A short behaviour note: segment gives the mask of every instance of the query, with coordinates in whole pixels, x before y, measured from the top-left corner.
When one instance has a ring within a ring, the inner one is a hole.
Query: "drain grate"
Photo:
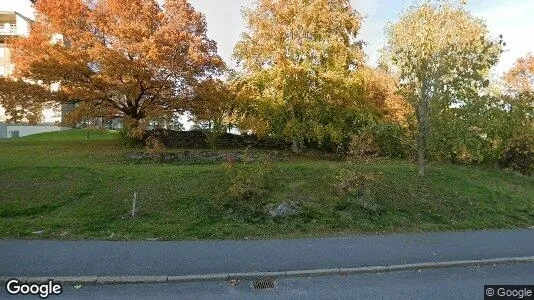
[[[265,279],[261,279],[254,281],[252,285],[254,290],[261,290],[270,289],[274,289],[275,286],[273,278],[263,278]]]

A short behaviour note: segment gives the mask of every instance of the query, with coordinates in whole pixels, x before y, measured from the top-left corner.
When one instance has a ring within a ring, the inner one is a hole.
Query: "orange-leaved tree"
[[[194,97],[197,88],[202,82],[220,74],[225,65],[217,54],[216,43],[208,38],[205,18],[185,0],[166,0],[161,4],[155,0],[133,0],[126,3],[120,0],[41,0],[36,2],[36,21],[32,26],[28,37],[11,41],[16,72],[14,76],[48,85],[59,82],[61,91],[71,101],[76,101],[80,112],[103,111],[112,116],[122,117],[131,134],[142,133],[144,128],[154,120],[173,117],[176,113],[188,110],[188,100]]]
[[[530,53],[524,57],[518,59],[513,67],[505,74],[504,78],[506,83],[511,90],[518,93],[527,92],[534,92],[534,55]]]
[[[518,59],[513,67],[509,71],[504,74],[504,81],[510,93],[506,98],[507,110],[512,113],[519,113],[522,121],[525,121],[527,125],[526,128],[534,136],[534,73],[534,55],[528,53],[526,56]]]

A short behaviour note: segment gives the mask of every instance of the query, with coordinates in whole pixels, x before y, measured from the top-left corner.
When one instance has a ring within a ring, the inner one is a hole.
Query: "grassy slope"
[[[138,239],[149,238],[174,239],[286,237],[369,232],[425,231],[531,227],[534,223],[534,178],[505,172],[446,165],[429,166],[428,176],[423,179],[417,178],[414,166],[402,161],[382,161],[355,166],[344,162],[301,160],[279,163],[269,183],[272,188],[269,198],[278,202],[297,197],[304,202],[303,214],[279,220],[265,219],[251,221],[234,214],[222,214],[210,205],[225,188],[225,174],[221,165],[191,165],[131,164],[124,160],[125,153],[133,151],[120,146],[116,135],[111,133],[92,133],[88,141],[84,132],[74,130],[57,133],[43,134],[0,143],[0,238],[49,238],[68,239],[87,238],[110,239]],[[376,203],[382,208],[377,212],[362,209],[340,210],[341,199],[333,193],[334,176],[342,167],[384,172],[384,179],[375,187]],[[133,192],[139,192],[139,217],[133,220],[128,217]],[[34,231],[45,231],[41,234],[33,234]]]

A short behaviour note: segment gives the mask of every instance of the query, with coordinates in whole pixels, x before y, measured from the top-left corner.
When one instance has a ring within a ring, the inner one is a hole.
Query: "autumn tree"
[[[508,89],[508,93],[499,99],[504,106],[504,110],[507,118],[503,123],[510,139],[504,143],[505,149],[500,160],[501,166],[512,168],[526,175],[534,175],[534,56],[528,53],[526,56],[518,59],[515,64],[504,76],[505,85]]]
[[[534,130],[534,124],[532,124],[532,120],[534,117],[534,57],[531,53],[526,56],[518,59],[514,66],[504,75],[504,80],[506,85],[511,93],[508,96],[509,101],[507,101],[508,106],[507,109],[512,112],[519,111],[519,113],[524,115],[523,120],[530,120],[530,123],[527,123],[530,130]]]
[[[522,136],[530,135],[529,140],[534,141],[534,56],[530,53],[523,57],[519,58],[511,69],[504,74],[504,82],[508,92],[500,97],[501,102],[505,107],[506,112],[516,120],[512,123],[520,126],[515,127],[516,135]],[[531,152],[534,153],[534,143],[531,146]]]
[[[79,115],[83,116],[96,110],[112,117],[122,117],[132,134],[141,133],[148,123],[160,118],[173,118],[177,112],[187,111],[189,102],[195,95],[197,87],[205,81],[219,74],[224,66],[222,61],[217,54],[216,43],[206,37],[206,19],[185,0],[166,0],[161,4],[155,0],[135,0],[126,2],[119,0],[98,0],[94,1],[78,0],[67,1],[59,0],[40,0],[36,2],[36,22],[32,25],[29,37],[11,41],[17,77],[40,82],[46,85],[60,83],[61,91],[71,101],[77,101]]]
[[[302,149],[305,141],[317,141],[327,137],[336,138],[335,122],[344,120],[336,115],[336,109],[343,106],[346,101],[353,101],[349,97],[345,97],[347,89],[356,88],[345,80],[353,72],[363,65],[363,54],[360,43],[356,38],[361,25],[361,17],[352,7],[348,0],[259,0],[254,8],[245,10],[244,14],[247,28],[240,41],[235,48],[235,56],[244,72],[240,84],[245,91],[242,101],[251,104],[246,107],[249,122],[252,127],[284,137],[291,141],[293,150],[297,152]]]
[[[405,96],[412,104],[416,113],[418,125],[417,140],[417,159],[419,167],[419,174],[423,177],[425,170],[425,155],[430,129],[430,118],[431,112],[438,114],[442,111],[449,108],[454,104],[458,105],[472,97],[476,97],[479,88],[488,84],[486,77],[490,68],[497,62],[501,52],[501,40],[492,40],[483,21],[473,17],[464,9],[462,4],[451,1],[431,1],[412,8],[403,14],[398,22],[388,27],[388,41],[386,49],[398,71],[402,90]]]
[[[504,78],[507,85],[512,91],[517,93],[528,92],[534,92],[534,56],[531,54],[529,54],[524,57],[518,59],[514,66],[505,74]]]
[[[231,129],[233,122],[234,105],[235,103],[230,81],[224,81],[220,79],[211,79],[203,82],[197,87],[195,95],[187,106],[189,107],[189,111],[192,115],[192,121],[196,123],[207,123],[209,130],[220,132],[226,129]]]

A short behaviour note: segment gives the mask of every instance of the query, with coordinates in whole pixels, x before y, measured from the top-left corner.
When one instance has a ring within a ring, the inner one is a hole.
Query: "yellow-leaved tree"
[[[244,11],[247,28],[235,49],[235,56],[243,72],[235,85],[240,87],[236,94],[241,96],[240,101],[247,104],[243,108],[246,118],[241,123],[257,132],[270,133],[291,141],[293,150],[297,152],[301,150],[305,142],[320,142],[326,139],[339,141],[343,127],[350,127],[356,118],[348,115],[341,116],[345,109],[357,105],[357,95],[362,93],[358,79],[353,76],[363,65],[364,56],[361,43],[356,38],[361,26],[361,16],[353,8],[348,0],[259,0],[254,8]]]

